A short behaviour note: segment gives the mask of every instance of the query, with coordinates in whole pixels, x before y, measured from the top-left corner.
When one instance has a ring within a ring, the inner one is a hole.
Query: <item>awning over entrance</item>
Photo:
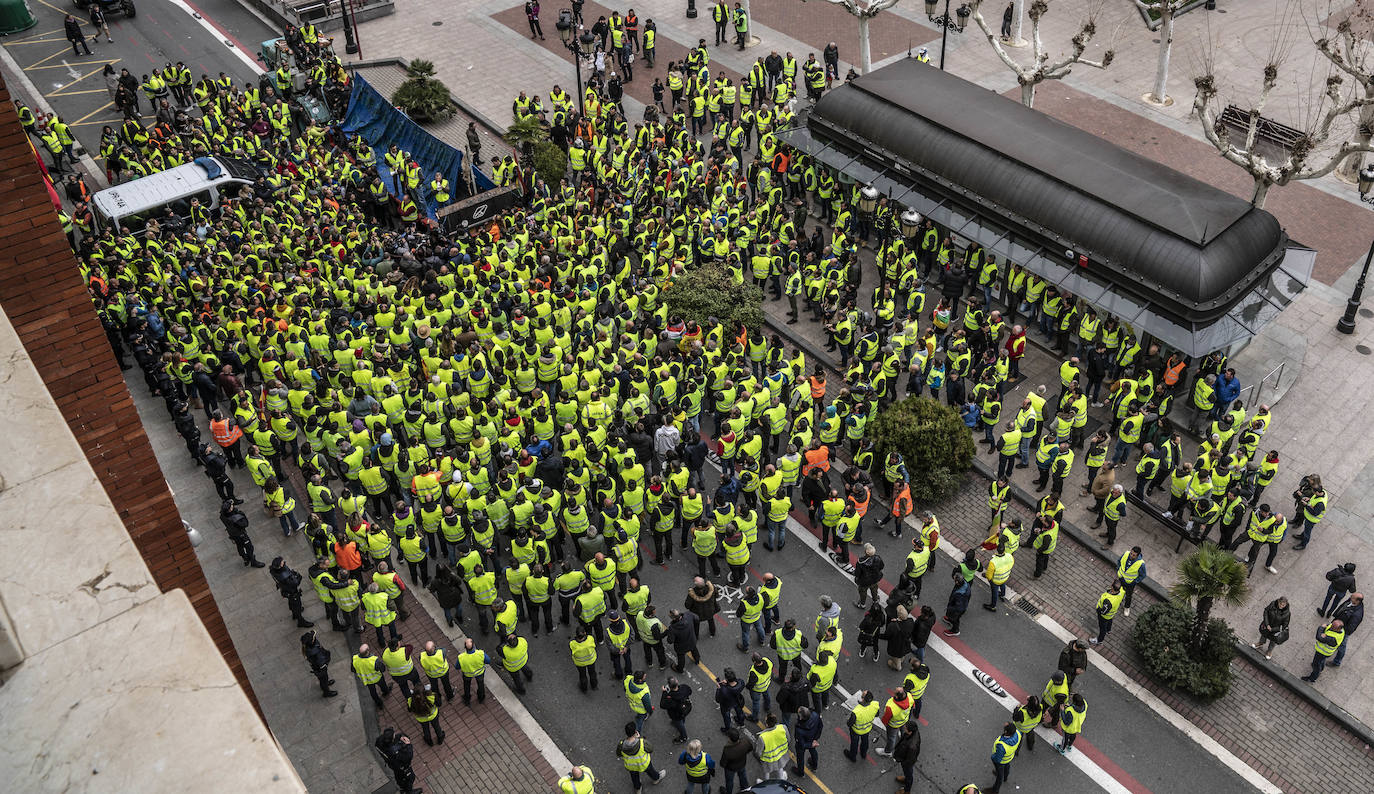
[[[1309,280],[1316,252],[1290,242],[1273,216],[1236,197],[918,61],[905,59],[830,92],[792,129],[779,132],[779,138],[861,184],[871,184],[897,204],[915,209],[964,243],[977,241],[992,255],[1019,264],[1063,290],[1192,356],[1247,341],[1294,299]]]

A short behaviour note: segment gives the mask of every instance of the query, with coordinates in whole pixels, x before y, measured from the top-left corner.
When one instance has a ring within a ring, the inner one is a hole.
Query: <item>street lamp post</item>
[[[942,71],[945,67],[945,57],[947,42],[947,36],[951,29],[957,34],[962,34],[966,27],[972,11],[969,5],[965,3],[958,7],[951,18],[950,11],[950,0],[944,0],[944,13],[937,16],[935,12],[939,4],[939,0],[925,0],[925,4],[928,20],[942,29],[940,61],[939,66]]]
[[[1366,257],[1362,270],[1350,297],[1344,314],[1337,324],[1337,330],[1345,334],[1353,334],[1356,326],[1356,317],[1359,309],[1371,262],[1374,257],[1374,242],[1371,242],[1370,250]],[[1358,187],[1361,200],[1367,203],[1374,203],[1374,162],[1358,172]]]
[[[359,52],[359,47],[356,41],[353,22],[350,18],[350,13],[352,5],[351,0],[340,0],[340,17],[343,25],[346,42],[346,54],[355,54]]]
[[[1337,330],[1345,334],[1353,334],[1356,326],[1356,315],[1360,307],[1361,300],[1372,258],[1374,258],[1374,242],[1372,242],[1359,278],[1350,297],[1344,314],[1337,324]]]
[[[582,58],[590,56],[593,52],[595,37],[580,26],[574,25],[572,9],[561,9],[555,25],[562,42],[566,49],[573,54],[575,66],[579,112],[585,114],[584,95],[580,66]],[[579,35],[576,31],[582,31]]]
[[[1373,161],[1358,172],[1358,187],[1360,198],[1362,202],[1374,204],[1374,162]]]
[[[899,216],[899,222],[902,235],[909,241],[914,239],[920,231],[920,225],[922,221],[922,216],[915,209],[909,208]]]

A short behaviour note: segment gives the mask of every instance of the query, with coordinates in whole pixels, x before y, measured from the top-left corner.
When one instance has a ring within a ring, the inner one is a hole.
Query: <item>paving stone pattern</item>
[[[1141,588],[1137,588],[1131,617],[1118,614],[1108,639],[1097,651],[1286,792],[1366,790],[1374,786],[1374,763],[1351,763],[1356,759],[1374,760],[1374,751],[1333,725],[1330,719],[1240,656],[1232,663],[1235,674],[1229,695],[1209,704],[1162,687],[1143,670],[1143,662],[1129,641],[1137,618],[1156,600]],[[1062,536],[1045,575],[1039,580],[1032,579],[1034,551],[1021,551],[1009,583],[1010,587],[1083,640],[1096,636],[1095,602],[1116,572],[1086,548]],[[985,540],[988,512],[986,501],[987,479],[975,475],[956,496],[934,508],[949,539],[963,549]],[[1027,527],[1034,511],[1023,504],[1016,507]],[[1239,635],[1247,636],[1250,626],[1235,626]],[[1305,636],[1295,635],[1294,641],[1307,644]],[[1124,552],[1130,547],[1118,542]]]
[[[1276,682],[1270,675],[1238,656],[1232,692],[1216,703],[1203,703],[1160,686],[1143,671],[1141,660],[1128,643],[1134,620],[1154,599],[1138,588],[1132,617],[1119,616],[1103,653],[1131,677],[1287,792],[1343,790],[1359,781],[1374,786],[1374,763],[1351,763],[1352,756],[1374,760],[1374,751],[1345,731],[1323,713]],[[1096,637],[1095,601],[1114,576],[1114,570],[1089,550],[1063,536],[1046,574],[1039,580],[1031,579],[1033,552],[1021,552],[1009,585],[1066,628],[1083,638]],[[987,536],[989,515],[986,503],[987,478],[975,475],[956,496],[938,505],[926,505],[939,516],[947,537],[962,549],[982,542]],[[819,325],[805,319],[797,325],[785,326],[786,303],[770,301],[764,305],[770,323],[800,337],[813,353],[825,342]],[[1058,364],[1042,349],[1032,346],[1021,368],[1024,376],[1018,395],[1046,381]],[[1164,544],[1172,551],[1176,536],[1156,525],[1144,544],[1152,576],[1168,573],[1155,564],[1154,548]],[[1067,517],[1082,526],[1088,511],[1069,485],[1066,490]],[[1134,542],[1130,527],[1148,523],[1136,510],[1127,516],[1137,524],[1123,523],[1116,547],[1126,550]],[[1310,647],[1303,628],[1294,632],[1293,646]],[[866,251],[865,282],[871,285],[876,276]],[[1253,627],[1232,622],[1239,635],[1246,637]],[[1013,478],[1018,486],[1027,484],[1026,469]],[[1021,503],[1019,509],[1027,523],[1033,509]],[[833,391],[842,381],[833,371],[829,382]],[[1082,478],[1081,469],[1075,471],[1074,484]],[[1249,604],[1256,615],[1263,604]]]

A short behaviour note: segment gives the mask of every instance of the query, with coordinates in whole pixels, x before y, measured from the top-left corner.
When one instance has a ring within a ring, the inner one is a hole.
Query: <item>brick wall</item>
[[[198,561],[184,531],[179,514],[109,346],[25,138],[8,91],[0,77],[0,301],[48,389],[162,591],[184,589],[229,666],[261,717],[261,711]]]

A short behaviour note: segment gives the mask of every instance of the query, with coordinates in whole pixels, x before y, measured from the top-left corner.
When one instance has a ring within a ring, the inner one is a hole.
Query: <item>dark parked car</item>
[[[739,794],[806,794],[806,790],[797,785],[787,781],[776,779],[771,779],[756,784],[751,787],[742,790]]]
[[[133,0],[74,0],[75,5],[82,10],[88,9],[94,3],[98,3],[107,16],[114,14],[121,13],[130,18],[136,17],[136,10]]]

